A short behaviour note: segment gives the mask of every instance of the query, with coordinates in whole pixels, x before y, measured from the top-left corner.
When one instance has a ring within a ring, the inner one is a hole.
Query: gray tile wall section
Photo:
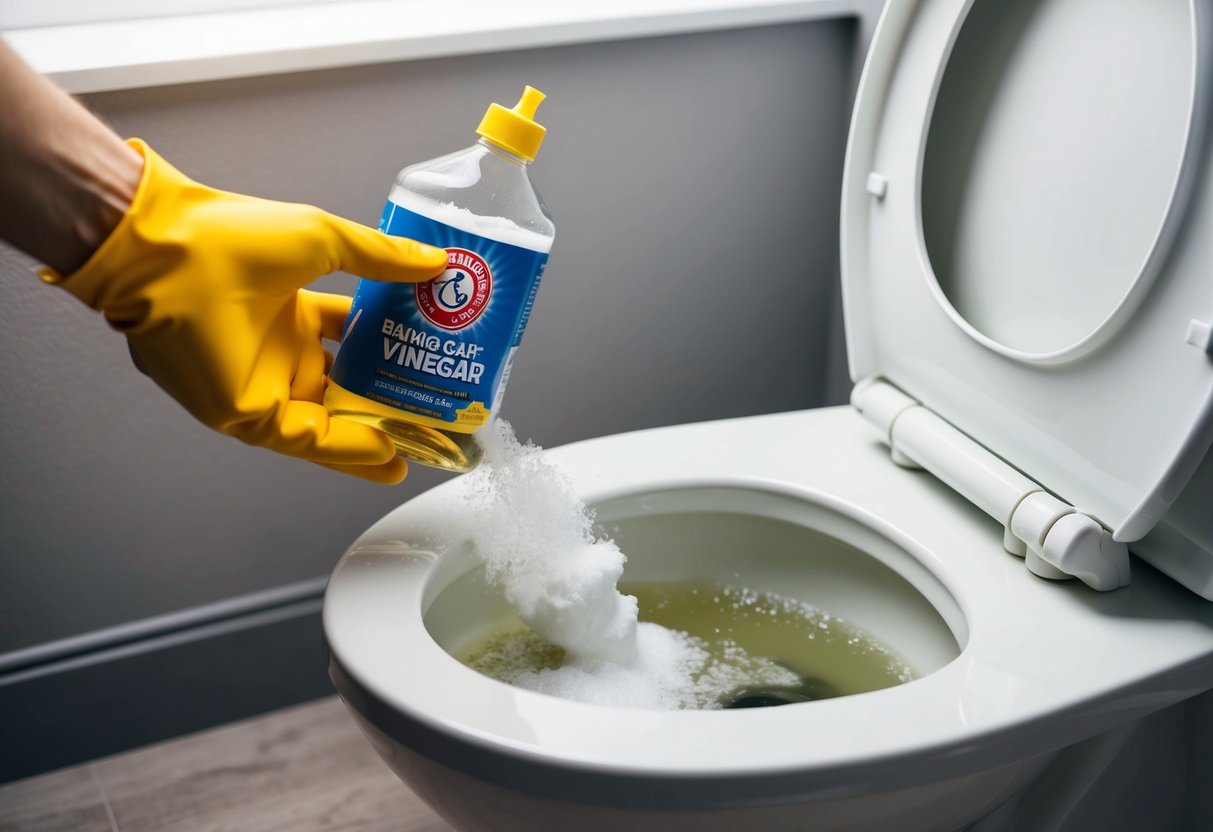
[[[812,23],[394,64],[93,95],[86,102],[124,134],[141,136],[183,171],[210,185],[271,198],[309,202],[373,226],[395,172],[403,165],[467,146],[488,101],[512,105],[524,82],[549,93],[539,113],[550,132],[533,174],[558,224],[557,242],[502,412],[524,436],[546,446],[631,429],[821,405],[839,400],[846,376],[837,331],[838,200],[858,36],[854,20]],[[207,432],[130,365],[124,341],[71,297],[37,282],[30,260],[0,245],[0,372],[6,421],[0,438],[0,654],[327,574],[350,541],[384,512],[445,477],[418,466],[400,488],[377,488]],[[319,281],[316,288],[351,293],[355,280],[339,274]],[[38,697],[44,722],[58,707],[47,693]]]

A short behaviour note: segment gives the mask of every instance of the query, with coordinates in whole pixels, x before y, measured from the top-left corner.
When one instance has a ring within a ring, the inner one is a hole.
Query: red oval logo
[[[448,258],[448,269],[441,275],[428,282],[414,285],[417,308],[428,321],[441,328],[450,331],[462,330],[476,321],[487,307],[492,290],[492,274],[487,262],[473,251],[460,248],[447,248]]]

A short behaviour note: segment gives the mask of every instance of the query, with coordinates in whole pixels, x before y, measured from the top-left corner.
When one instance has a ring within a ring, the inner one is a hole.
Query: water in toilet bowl
[[[643,673],[634,678],[627,668],[602,668],[590,673],[570,669],[565,650],[542,640],[519,619],[504,621],[454,654],[469,667],[499,680],[532,690],[587,701],[605,700],[614,705],[623,697],[646,703],[664,702],[670,707],[702,709],[762,707],[818,700],[888,688],[918,676],[900,657],[869,634],[834,615],[797,599],[735,587],[697,581],[624,584],[620,590],[639,598],[640,634],[653,628],[653,637],[667,640],[668,654],[650,649]],[[607,673],[613,677],[612,689],[603,693]]]
[[[466,519],[445,534],[467,540],[486,563],[485,574],[519,616],[512,625],[484,634],[478,644],[461,652],[484,672],[519,686],[580,701],[637,708],[712,708],[747,702],[750,705],[823,698],[839,687],[807,672],[795,649],[791,661],[765,647],[753,653],[746,646],[753,638],[714,637],[700,600],[706,600],[707,591],[733,609],[738,630],[754,630],[745,621],[769,618],[767,630],[816,635],[818,645],[845,644],[852,657],[875,654],[879,680],[861,689],[869,690],[898,683],[913,675],[911,670],[858,631],[807,606],[741,589],[702,587],[705,599],[697,598],[700,587],[635,588],[646,599],[646,621],[639,621],[637,597],[619,590],[626,556],[612,540],[595,533],[593,517],[559,468],[542,455],[542,449],[518,443],[509,424],[499,420],[479,441],[485,450],[481,467],[465,477],[464,503],[458,515]],[[849,681],[838,692],[857,692]]]

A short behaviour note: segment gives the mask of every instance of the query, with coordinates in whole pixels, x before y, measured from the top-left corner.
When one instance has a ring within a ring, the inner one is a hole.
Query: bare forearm
[[[6,43],[0,40],[0,99],[5,118],[0,119],[0,237],[64,275],[78,268],[108,235],[127,210],[137,188],[143,159],[83,106],[25,65]]]

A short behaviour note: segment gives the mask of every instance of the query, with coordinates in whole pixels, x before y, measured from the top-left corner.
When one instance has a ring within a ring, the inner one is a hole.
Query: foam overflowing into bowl
[[[651,623],[638,622],[636,598],[621,594],[616,587],[627,558],[613,541],[594,534],[592,514],[577,495],[567,476],[534,445],[518,443],[509,424],[501,420],[477,435],[485,455],[479,468],[464,476],[464,514],[476,520],[464,531],[486,566],[486,573],[521,619],[542,639],[565,650],[565,662],[560,668],[517,672],[507,680],[521,687],[570,699],[607,705],[672,709],[718,707],[721,697],[742,684],[795,684],[798,675],[771,660],[750,656],[739,648],[715,656],[701,639]]]
[[[576,496],[566,477],[544,457],[540,447],[518,443],[509,424],[499,419],[479,440],[485,452],[481,465],[466,477],[468,510],[477,520],[470,534],[473,544],[485,562],[488,579],[501,587],[506,600],[542,639],[564,648],[571,660],[578,662],[629,664],[636,659],[637,607],[635,598],[621,595],[615,588],[627,559],[613,542],[594,537],[591,514]]]

